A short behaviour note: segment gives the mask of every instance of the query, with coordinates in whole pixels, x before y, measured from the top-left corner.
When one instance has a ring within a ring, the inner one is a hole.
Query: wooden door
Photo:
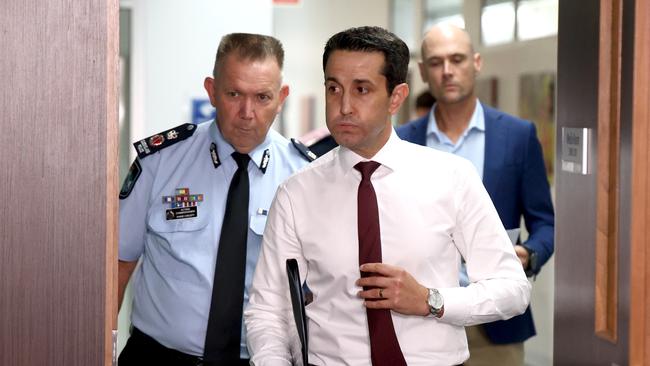
[[[591,2],[560,1],[559,5],[557,126],[556,167],[556,283],[554,341],[554,365],[650,365],[650,316],[647,305],[650,298],[650,256],[648,252],[650,228],[650,171],[648,163],[650,156],[648,119],[650,115],[650,75],[647,67],[650,63],[650,5],[647,1],[619,0],[603,0]],[[587,146],[582,162],[587,169],[577,172],[562,168],[566,155],[563,131],[568,131],[589,131],[584,135],[583,146]]]
[[[116,307],[117,149],[117,130],[118,0],[3,0],[0,12],[0,200],[4,208],[0,209],[0,365],[58,365],[65,366],[110,365],[112,360],[112,331],[115,327]]]

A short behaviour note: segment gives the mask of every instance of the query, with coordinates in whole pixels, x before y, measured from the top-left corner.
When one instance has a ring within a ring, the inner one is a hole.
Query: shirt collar
[[[484,111],[482,106],[478,98],[476,104],[468,126],[464,132],[462,136],[466,136],[470,131],[475,130],[483,132],[485,131],[485,126]],[[432,134],[439,140],[437,141],[443,141],[443,137],[447,139],[446,135],[441,131],[439,130],[435,116],[435,108],[437,108],[437,102],[429,113],[426,135],[428,136]]]
[[[343,146],[339,148],[337,157],[343,170],[344,175],[346,175],[353,171],[356,164],[363,161],[374,161],[380,163],[381,165],[377,172],[385,170],[381,168],[386,168],[390,172],[394,171],[399,162],[399,155],[395,154],[395,150],[399,148],[399,143],[402,142],[391,125],[391,133],[388,140],[372,158],[368,159],[361,156],[349,149]]]
[[[269,131],[266,136],[264,141],[253,149],[248,155],[250,156],[252,162],[264,173],[270,161],[270,154],[271,136],[270,138],[271,131]],[[230,143],[225,140],[218,127],[215,120],[212,121],[209,129],[211,138],[217,149],[218,159],[232,158],[231,155],[235,150]]]

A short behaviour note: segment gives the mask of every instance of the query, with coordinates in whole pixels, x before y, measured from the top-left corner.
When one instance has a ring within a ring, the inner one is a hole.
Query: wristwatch
[[[528,268],[525,269],[525,274],[529,277],[533,276],[538,266],[538,258],[537,253],[533,249],[526,245],[522,245],[524,249],[528,252],[529,257],[528,264]]]
[[[429,308],[429,313],[438,318],[439,318],[443,315],[444,311],[444,300],[442,295],[437,289],[429,288],[428,291],[428,297],[427,301]]]

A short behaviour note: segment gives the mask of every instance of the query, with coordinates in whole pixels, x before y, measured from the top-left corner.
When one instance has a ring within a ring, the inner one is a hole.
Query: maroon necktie
[[[362,178],[358,190],[358,227],[359,249],[359,264],[382,262],[380,231],[378,209],[376,195],[370,177],[380,164],[373,161],[357,163],[354,168],[361,172]],[[407,366],[395,333],[390,310],[384,309],[366,309],[368,322],[371,351],[372,366]],[[362,277],[370,276],[374,273],[361,272]],[[364,286],[364,290],[370,289]]]

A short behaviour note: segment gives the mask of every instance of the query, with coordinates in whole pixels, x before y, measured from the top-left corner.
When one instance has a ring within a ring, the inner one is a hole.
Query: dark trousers
[[[163,346],[154,339],[134,327],[131,336],[119,357],[118,366],[145,366],[149,365],[164,366],[249,366],[249,359],[239,359],[239,363],[224,365],[209,364],[203,361],[201,357],[191,355]]]

